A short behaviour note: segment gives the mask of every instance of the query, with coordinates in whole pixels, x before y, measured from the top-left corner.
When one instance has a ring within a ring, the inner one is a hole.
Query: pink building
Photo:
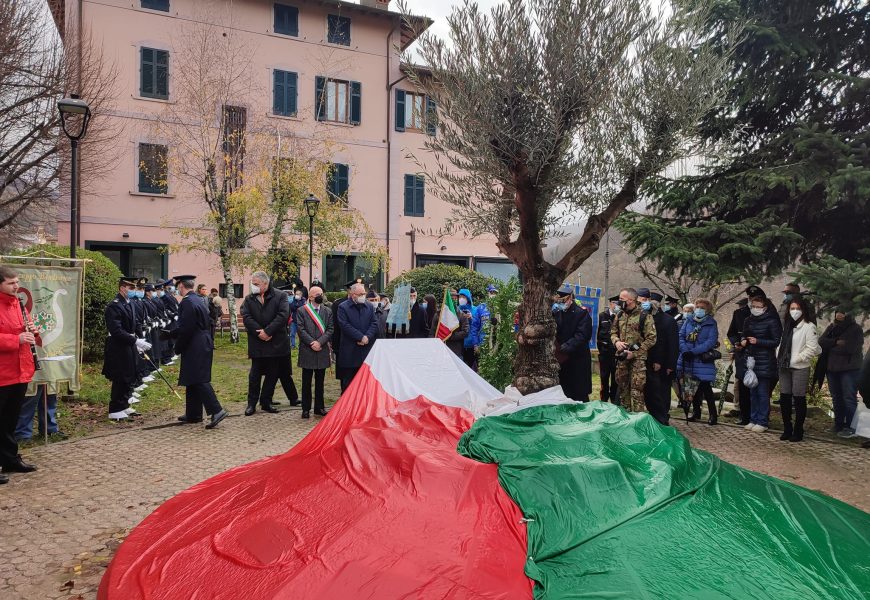
[[[262,91],[236,100],[243,121],[247,114],[292,127],[303,137],[326,131],[336,149],[330,160],[336,167],[327,187],[333,194],[346,195],[349,205],[359,210],[390,254],[389,274],[375,274],[370,281],[378,287],[411,267],[435,263],[455,263],[504,278],[517,271],[500,255],[492,238],[436,237],[452,207],[427,193],[426,184],[409,154],[427,160],[423,145],[432,128],[426,117],[428,102],[405,78],[396,48],[407,48],[416,38],[384,0],[362,0],[362,4],[333,0],[237,0],[231,3],[194,0],[49,0],[54,18],[65,40],[75,35],[80,22],[119,70],[117,99],[110,114],[123,125],[118,165],[112,177],[100,182],[98,192],[81,196],[80,239],[83,246],[105,253],[127,274],[153,279],[194,272],[209,288],[223,282],[217,257],[179,253],[163,254],[158,249],[173,241],[173,229],[201,218],[202,205],[170,177],[158,185],[139,171],[159,169],[159,159],[173,152],[172,144],[149,131],[156,113],[173,101],[175,75],[184,68],[173,49],[182,29],[224,11],[221,24],[253,51],[252,86]],[[372,275],[362,258],[339,249],[315,259],[314,271],[331,291],[361,274]],[[58,219],[58,243],[69,242],[69,212],[62,209]],[[247,274],[235,273],[235,281],[242,283],[247,293]],[[315,99],[321,99],[323,109],[315,115]],[[304,264],[301,275],[305,281],[308,269]]]

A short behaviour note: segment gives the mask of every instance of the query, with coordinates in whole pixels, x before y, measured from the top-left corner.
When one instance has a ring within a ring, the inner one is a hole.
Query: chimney
[[[390,2],[390,0],[360,0],[360,4],[365,7],[376,8],[383,10],[388,10]]]

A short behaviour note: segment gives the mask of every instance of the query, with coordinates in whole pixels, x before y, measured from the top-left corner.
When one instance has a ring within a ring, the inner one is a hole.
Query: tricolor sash
[[[325,326],[318,312],[312,309],[309,303],[304,304],[304,308],[311,317],[313,321],[318,328],[322,336],[325,332]]]

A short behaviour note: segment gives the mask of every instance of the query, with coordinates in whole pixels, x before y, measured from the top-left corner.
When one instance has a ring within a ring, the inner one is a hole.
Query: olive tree
[[[492,234],[501,252],[516,264],[524,283],[513,384],[524,394],[558,384],[558,368],[554,356],[555,323],[550,310],[552,292],[598,248],[601,238],[621,213],[637,200],[642,183],[688,152],[698,119],[719,102],[728,57],[709,48],[701,34],[705,8],[697,2],[652,3],[645,0],[508,0],[485,15],[474,2],[466,1],[448,17],[449,42],[429,33],[421,35],[418,52],[424,67],[412,69],[411,78],[437,105],[437,134],[426,145],[435,156],[433,168],[419,162],[436,196],[455,205],[446,228],[471,235]],[[573,219],[586,219],[585,229],[562,258],[549,262],[543,258],[542,241],[560,225]]]

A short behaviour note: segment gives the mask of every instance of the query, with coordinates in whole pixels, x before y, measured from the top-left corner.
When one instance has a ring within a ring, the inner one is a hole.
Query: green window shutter
[[[274,12],[274,20],[273,29],[275,33],[292,36],[298,36],[298,8],[286,5],[276,3],[273,8]]]
[[[166,100],[169,96],[168,89],[168,71],[169,51],[157,50],[154,52],[155,58],[155,95]]]
[[[425,178],[422,176],[415,176],[415,213],[419,216],[424,216],[424,205],[425,183]]]
[[[154,78],[154,50],[144,47],[140,49],[140,96],[149,96],[154,94],[153,84]]]
[[[273,114],[284,115],[285,114],[285,105],[284,101],[285,97],[285,91],[284,78],[285,72],[278,70],[273,70]]]
[[[326,111],[324,94],[325,86],[325,78],[318,76],[315,79],[315,110],[316,120],[320,121],[324,120]]]
[[[395,131],[404,132],[405,128],[406,92],[402,90],[396,89],[395,124]]]
[[[405,180],[404,185],[404,211],[406,216],[413,216],[415,207],[414,205],[415,179],[415,175],[404,175]]]
[[[337,164],[338,182],[337,180],[338,196],[345,202],[347,202],[349,189],[349,166],[345,164]]]
[[[286,72],[285,87],[287,116],[296,116],[298,111],[297,106],[297,99],[298,95],[297,88],[298,75],[294,72]]]
[[[436,135],[437,127],[437,109],[436,102],[431,97],[427,96],[426,99],[426,115],[425,119],[426,123],[426,130],[428,135],[432,136]]]
[[[352,125],[359,125],[361,122],[361,82],[350,82],[351,91],[350,106],[350,121]]]

